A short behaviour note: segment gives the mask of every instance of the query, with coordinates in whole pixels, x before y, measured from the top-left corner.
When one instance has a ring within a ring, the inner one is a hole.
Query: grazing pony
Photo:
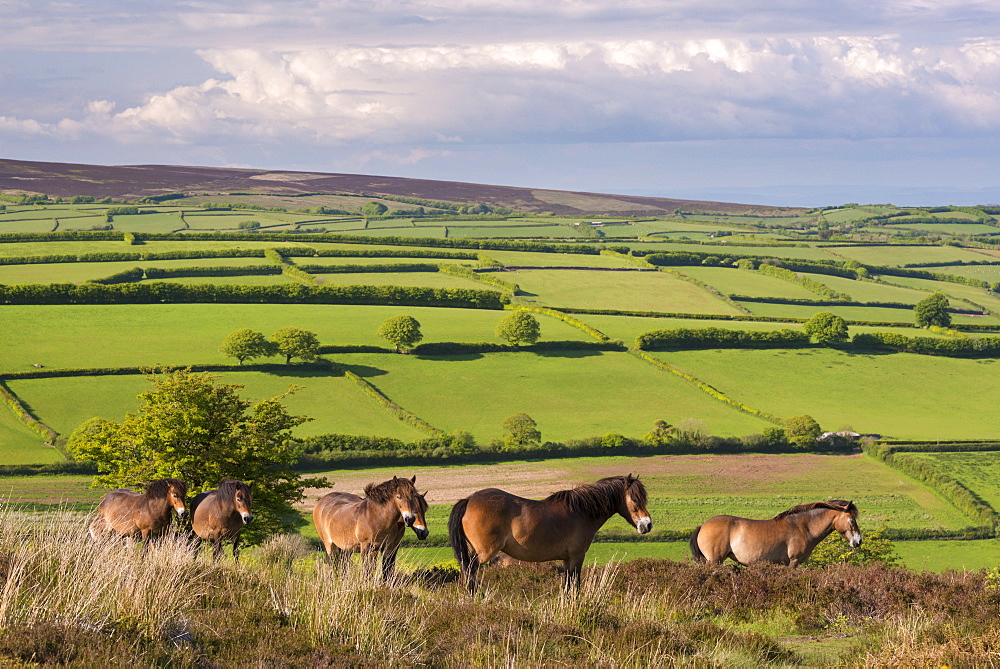
[[[185,504],[187,488],[183,481],[173,478],[168,478],[155,481],[147,485],[145,493],[140,493],[127,489],[112,490],[103,497],[97,509],[97,516],[90,525],[89,533],[95,539],[113,536],[130,537],[144,542],[143,551],[148,548],[148,540],[157,539],[165,533],[171,522],[171,511],[175,511],[179,518],[183,518],[187,510]]]
[[[219,482],[218,490],[211,490],[198,494],[191,503],[192,529],[198,540],[198,546],[203,539],[213,543],[213,559],[218,562],[223,552],[223,541],[233,541],[233,559],[238,562],[240,535],[244,526],[253,520],[251,509],[253,495],[249,485],[241,481],[227,478]]]
[[[493,488],[481,490],[455,504],[449,519],[449,534],[452,547],[470,593],[475,594],[479,567],[501,552],[516,560],[531,562],[562,560],[564,565],[564,588],[579,588],[581,568],[587,551],[598,529],[613,515],[619,514],[633,525],[640,534],[648,533],[654,526],[647,510],[647,492],[639,479],[630,475],[609,477],[596,482],[557,492],[540,501],[527,499]]]
[[[806,561],[818,543],[836,529],[853,548],[861,545],[862,537],[857,522],[858,509],[852,501],[830,500],[797,505],[768,520],[756,520],[724,515],[713,517],[695,530],[688,541],[695,561],[719,564],[730,558],[741,564],[768,562],[795,567]]]
[[[368,570],[373,571],[378,551],[382,552],[382,578],[387,578],[393,573],[397,552],[406,528],[411,527],[419,540],[423,540],[429,535],[424,516],[428,506],[424,494],[419,494],[414,486],[416,478],[394,478],[379,484],[371,483],[364,488],[365,498],[347,492],[330,492],[318,501],[313,512],[314,523],[325,548],[328,563],[335,561],[343,568],[351,553],[359,552]]]

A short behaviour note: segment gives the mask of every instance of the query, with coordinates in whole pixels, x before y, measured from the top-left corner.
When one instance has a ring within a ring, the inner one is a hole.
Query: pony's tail
[[[471,592],[475,590],[475,577],[479,567],[478,555],[471,551],[467,537],[463,527],[463,520],[469,500],[465,498],[458,501],[454,506],[450,514],[448,525],[450,543],[462,574]]]
[[[698,545],[698,537],[702,526],[698,526],[693,532],[690,538],[689,543],[690,548],[693,558],[696,563],[704,563],[708,560],[701,550]]]

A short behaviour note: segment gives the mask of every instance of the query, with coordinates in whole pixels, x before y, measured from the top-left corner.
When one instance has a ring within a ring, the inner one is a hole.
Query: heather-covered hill
[[[0,159],[0,193],[25,193],[64,197],[80,195],[102,198],[135,199],[172,193],[217,195],[237,193],[252,193],[289,195],[338,193],[384,195],[457,203],[480,203],[533,213],[548,212],[565,215],[659,215],[680,209],[691,212],[714,212],[757,215],[794,214],[797,210],[747,205],[653,197],[560,191],[456,182],[367,175],[156,165],[111,166],[23,161]]]

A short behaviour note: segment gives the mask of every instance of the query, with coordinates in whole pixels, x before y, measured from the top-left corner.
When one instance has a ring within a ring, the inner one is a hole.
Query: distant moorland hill
[[[761,215],[796,214],[797,209],[667,198],[551,190],[369,175],[158,165],[111,166],[24,161],[0,159],[0,193],[46,194],[53,197],[86,196],[131,200],[177,193],[186,195],[265,194],[295,197],[319,194],[341,194],[385,196],[464,204],[481,204],[532,213],[551,212],[558,215],[658,215],[676,211]]]

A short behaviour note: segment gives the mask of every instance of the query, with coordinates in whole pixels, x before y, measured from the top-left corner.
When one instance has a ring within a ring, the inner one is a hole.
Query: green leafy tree
[[[420,323],[413,317],[406,315],[398,315],[387,319],[380,325],[376,333],[380,337],[385,339],[399,351],[412,349],[423,337],[420,328]]]
[[[316,359],[320,345],[317,335],[313,332],[289,326],[279,329],[271,336],[276,352],[286,357],[286,364],[290,364],[292,358],[300,358],[305,361],[312,361]]]
[[[655,446],[664,446],[671,442],[674,431],[674,427],[663,420],[657,420],[654,424],[654,428],[643,437],[643,441]]]
[[[849,339],[848,327],[845,320],[841,317],[829,312],[819,312],[809,319],[803,326],[804,332],[809,335],[819,343],[825,345],[845,342]]]
[[[366,216],[379,216],[384,214],[388,211],[388,207],[380,202],[371,201],[364,204],[361,208],[361,213]]]
[[[527,413],[517,413],[510,416],[503,421],[502,427],[504,432],[503,439],[505,450],[518,450],[527,446],[541,443],[541,433],[538,429],[537,424]]]
[[[297,388],[291,387],[287,393],[255,403],[239,397],[240,384],[217,384],[218,376],[181,369],[146,373],[154,388],[138,395],[139,406],[119,423],[98,418],[85,422],[69,437],[68,448],[75,458],[94,461],[99,473],[93,484],[110,488],[139,487],[160,478],[175,477],[187,482],[191,495],[217,487],[220,480],[229,476],[252,484],[254,521],[243,533],[248,542],[258,542],[269,534],[289,531],[304,522],[293,504],[302,500],[304,488],[327,485],[324,478],[302,478],[293,468],[303,448],[292,435],[292,430],[312,418],[291,415],[281,401]]]
[[[273,356],[277,350],[276,345],[270,341],[260,332],[247,328],[242,328],[228,335],[219,350],[228,357],[235,357],[241,366],[245,360],[250,360],[261,357]]]
[[[515,346],[534,343],[540,338],[540,325],[537,319],[527,312],[523,311],[515,311],[501,320],[496,327],[495,334],[500,338]]]
[[[798,448],[803,449],[807,449],[815,447],[817,438],[822,434],[821,426],[809,415],[801,415],[785,419],[784,424],[785,437],[789,443]]]
[[[917,303],[914,308],[915,318],[917,326],[922,327],[932,326],[947,327],[951,324],[951,314],[947,311],[950,304],[947,297],[944,293],[937,291]]]
[[[864,532],[862,544],[856,548],[851,548],[847,542],[837,533],[833,532],[816,547],[810,557],[807,564],[814,567],[823,567],[835,564],[863,565],[879,563],[890,565],[895,565],[900,562],[900,558],[896,552],[893,543],[885,536],[885,527],[874,531]]]

